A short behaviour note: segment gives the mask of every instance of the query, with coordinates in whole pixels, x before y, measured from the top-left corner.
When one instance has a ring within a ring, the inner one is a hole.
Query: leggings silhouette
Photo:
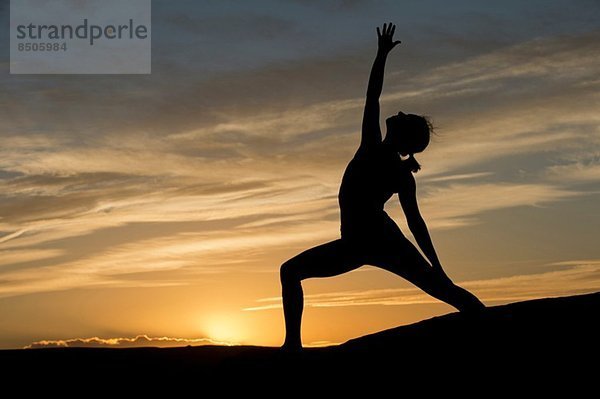
[[[429,126],[422,117],[401,112],[386,120],[387,130],[385,140],[382,139],[379,123],[379,98],[382,91],[385,63],[389,53],[400,41],[393,41],[395,26],[390,23],[377,28],[378,40],[378,51],[370,75],[363,118],[360,146],[344,172],[338,197],[341,217],[341,238],[317,246],[301,253],[282,264],[280,272],[286,333],[283,349],[301,349],[301,323],[303,304],[302,280],[315,277],[331,277],[351,271],[367,264],[385,269],[406,279],[430,295],[453,306],[463,312],[475,312],[484,308],[483,304],[471,293],[453,283],[443,270],[418,207],[415,180],[412,173],[420,169],[413,153],[423,151],[429,142]],[[429,261],[425,259],[417,249],[402,233],[396,224],[384,210],[384,205],[393,193],[397,193],[409,227],[419,246]],[[401,155],[409,157],[406,161]]]

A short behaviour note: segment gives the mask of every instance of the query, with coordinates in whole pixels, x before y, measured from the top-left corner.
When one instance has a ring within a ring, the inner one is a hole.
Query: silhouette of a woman
[[[413,156],[427,147],[430,137],[430,125],[424,117],[400,112],[386,120],[387,134],[383,141],[379,123],[379,98],[382,91],[385,64],[388,53],[401,42],[392,40],[396,25],[389,23],[377,28],[378,40],[378,50],[370,75],[364,111],[360,146],[345,170],[338,195],[341,218],[341,238],[309,249],[286,261],[280,268],[286,335],[283,349],[301,350],[301,323],[303,304],[302,280],[315,277],[330,277],[345,273],[367,264],[376,266],[401,276],[430,295],[453,306],[462,312],[477,312],[485,307],[473,294],[454,284],[444,272],[417,204],[415,179],[412,174],[421,168]],[[396,192],[411,231],[429,263],[402,233],[397,225],[384,210],[384,204]]]

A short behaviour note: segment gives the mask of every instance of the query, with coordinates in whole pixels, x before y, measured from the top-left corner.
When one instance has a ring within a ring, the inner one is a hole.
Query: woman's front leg
[[[280,275],[282,290],[282,296],[286,335],[282,348],[290,350],[298,350],[302,348],[301,337],[301,322],[304,304],[302,287],[301,283],[303,279],[318,277],[330,277],[342,274],[358,268],[363,264],[347,243],[339,239],[309,249],[288,260],[281,266]]]

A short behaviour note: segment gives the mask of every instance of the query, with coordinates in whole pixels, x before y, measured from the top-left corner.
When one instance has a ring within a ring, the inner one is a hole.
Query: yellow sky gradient
[[[365,2],[343,5],[318,41],[310,16],[328,14],[323,5],[286,2],[278,8],[259,8],[263,30],[244,8],[200,10],[166,6],[157,1],[154,25],[153,74],[146,77],[8,76],[8,63],[2,63],[0,172],[0,348],[53,345],[191,345],[209,343],[281,345],[283,329],[278,273],[280,264],[303,249],[339,237],[337,192],[344,168],[358,145],[364,92],[374,48],[374,26],[392,16],[403,44],[389,57],[381,117],[401,110],[430,115],[439,132],[419,159],[424,168],[416,175],[420,205],[447,274],[491,305],[548,296],[600,291],[600,254],[597,247],[600,168],[600,79],[600,31],[566,2],[556,2],[555,9],[565,9],[565,20],[551,31],[537,31],[534,24],[503,39],[488,31],[462,6],[454,10],[442,40],[410,17],[424,18],[425,9],[382,9]],[[305,281],[306,306],[303,329],[304,343],[315,346],[342,342],[350,338],[452,311],[389,273],[367,266],[341,277]],[[230,37],[209,36],[199,25],[234,15],[233,33],[251,32],[238,47],[222,52]],[[478,10],[501,25],[525,24],[517,15],[521,6],[510,4],[508,16],[486,8]],[[183,14],[197,23],[184,37],[169,17]],[[393,197],[385,208],[408,236],[397,198]],[[206,46],[190,47],[194,37],[202,37]]]

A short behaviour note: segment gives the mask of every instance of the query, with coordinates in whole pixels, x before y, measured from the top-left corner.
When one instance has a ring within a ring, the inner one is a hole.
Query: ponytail
[[[409,156],[404,162],[407,162],[407,167],[414,173],[418,172],[421,168],[421,166],[417,161],[413,153],[410,153]]]

